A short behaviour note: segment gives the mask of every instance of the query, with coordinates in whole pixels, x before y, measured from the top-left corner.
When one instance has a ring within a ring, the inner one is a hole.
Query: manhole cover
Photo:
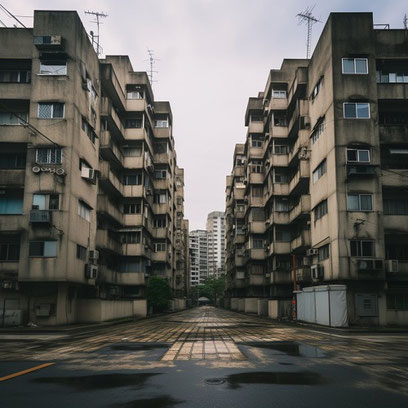
[[[211,385],[219,385],[224,383],[225,381],[225,379],[221,378],[207,378],[209,379],[205,379],[205,383]]]

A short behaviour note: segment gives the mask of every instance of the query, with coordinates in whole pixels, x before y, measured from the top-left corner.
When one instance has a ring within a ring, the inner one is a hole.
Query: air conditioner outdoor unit
[[[385,268],[388,273],[397,273],[398,271],[398,260],[386,260],[385,263]]]
[[[89,260],[93,261],[97,261],[99,258],[99,251],[97,250],[89,250]]]
[[[313,256],[318,254],[318,249],[312,248],[309,249],[308,248],[306,252],[307,256]]]
[[[324,267],[318,264],[314,264],[316,265],[312,265],[310,269],[311,269],[312,278],[316,280],[322,280],[324,276]]]
[[[98,267],[94,265],[86,264],[85,267],[85,277],[88,279],[96,279],[98,275]]]
[[[30,211],[30,223],[35,224],[39,224],[43,223],[46,224],[50,224],[51,222],[51,212],[47,210],[38,210],[34,209]]]
[[[93,169],[87,167],[83,167],[81,170],[81,177],[86,179],[94,183],[96,179],[96,171]]]

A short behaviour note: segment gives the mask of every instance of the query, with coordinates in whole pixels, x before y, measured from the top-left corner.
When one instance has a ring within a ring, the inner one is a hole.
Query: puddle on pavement
[[[159,349],[169,348],[171,344],[165,343],[119,343],[121,344],[116,344],[109,347],[105,349],[109,349],[113,351],[124,351],[128,352],[137,351],[145,351]]]
[[[153,361],[160,360],[165,353],[167,352],[171,345],[170,343],[153,343],[125,342],[121,342],[96,350],[96,353],[105,355],[124,354],[145,360]]]
[[[124,403],[113,404],[109,407],[113,408],[169,408],[184,402],[184,401],[174,399],[169,396],[165,395],[160,397],[145,399],[140,399]]]
[[[142,387],[151,376],[161,375],[158,373],[149,373],[127,374],[111,373],[113,374],[104,374],[84,376],[74,376],[52,377],[43,377],[32,379],[31,382],[37,383],[59,385],[74,388],[79,391],[103,389],[132,386]]]
[[[280,353],[284,353],[290,356],[301,357],[327,357],[327,352],[324,351],[316,347],[304,344],[299,344],[292,342],[246,342],[244,343],[239,343],[242,345],[259,348],[271,350],[276,351]]]
[[[234,389],[240,388],[241,385],[256,384],[268,384],[291,385],[315,385],[327,383],[320,374],[311,372],[247,372],[245,373],[233,374],[226,377],[229,388]]]

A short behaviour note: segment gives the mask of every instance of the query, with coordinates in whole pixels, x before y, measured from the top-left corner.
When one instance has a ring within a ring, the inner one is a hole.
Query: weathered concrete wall
[[[268,300],[266,299],[258,299],[258,307],[257,314],[260,316],[267,316],[268,314]]]
[[[258,313],[258,298],[246,298],[245,301],[244,311],[247,313]]]
[[[238,302],[238,311],[245,311],[245,299],[239,299]]]
[[[239,299],[237,298],[231,298],[230,306],[231,310],[238,310],[239,305],[238,302],[239,304]]]

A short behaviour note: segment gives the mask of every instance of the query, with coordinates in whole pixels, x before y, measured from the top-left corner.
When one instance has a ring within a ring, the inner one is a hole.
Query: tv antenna
[[[306,46],[307,44],[306,58],[309,59],[310,57],[311,47],[312,31],[312,27],[316,22],[320,22],[319,20],[315,18],[312,14],[313,8],[314,10],[315,4],[314,6],[310,6],[303,12],[299,13],[296,15],[299,19],[299,21],[298,25],[305,23],[307,24],[307,39]]]
[[[408,19],[407,14],[405,14],[403,20],[404,29],[407,30],[408,28]]]
[[[152,87],[153,89],[153,83],[158,81],[153,79],[154,78],[154,74],[158,73],[158,71],[154,70],[155,63],[160,60],[154,57],[154,51],[148,48],[147,51],[149,55],[149,58],[146,60],[144,61],[149,61],[150,67],[148,75]]]
[[[96,23],[97,27],[97,33],[98,34],[94,35],[93,31],[90,32],[92,40],[92,45],[93,45],[98,56],[103,53],[102,47],[100,45],[100,26],[102,23],[99,18],[105,18],[109,16],[107,14],[103,12],[85,11],[85,14],[87,14],[95,16],[95,20],[91,22]]]

